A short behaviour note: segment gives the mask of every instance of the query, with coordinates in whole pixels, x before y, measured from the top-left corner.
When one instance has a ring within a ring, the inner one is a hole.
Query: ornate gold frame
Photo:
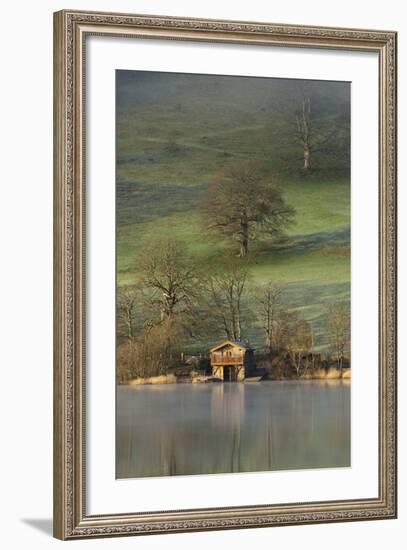
[[[156,16],[70,11],[61,11],[54,14],[54,340],[54,535],[61,539],[258,527],[281,525],[396,518],[396,204],[396,32],[314,27],[246,22],[179,18]],[[85,425],[85,287],[84,283],[85,249],[84,216],[85,212],[84,127],[84,54],[86,36],[93,34],[171,39],[370,51],[379,54],[379,163],[379,320],[379,496],[371,499],[269,505],[91,516],[86,514]]]

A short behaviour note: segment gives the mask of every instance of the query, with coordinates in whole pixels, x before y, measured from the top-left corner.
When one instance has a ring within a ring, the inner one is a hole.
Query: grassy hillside
[[[324,303],[333,299],[350,299],[350,187],[347,145],[316,152],[313,158],[314,172],[306,177],[300,175],[302,150],[290,135],[292,123],[290,109],[296,88],[285,81],[262,79],[241,79],[196,77],[193,81],[181,75],[164,78],[139,76],[123,71],[117,82],[117,265],[118,285],[135,283],[140,277],[138,259],[140,253],[150,241],[171,236],[183,242],[190,255],[208,269],[219,261],[219,254],[228,249],[229,243],[208,233],[199,206],[213,176],[233,159],[258,159],[269,166],[286,202],[296,209],[295,223],[287,230],[285,238],[276,242],[259,238],[250,248],[252,285],[278,280],[286,284],[286,297],[290,306],[301,309],[317,331],[318,345],[324,347],[323,324]],[[321,124],[334,125],[349,101],[345,88],[331,83],[314,85],[315,103]],[[248,333],[257,346],[262,346],[262,335],[253,324]],[[195,344],[204,348],[210,343],[203,341]],[[340,125],[337,139],[346,132]]]

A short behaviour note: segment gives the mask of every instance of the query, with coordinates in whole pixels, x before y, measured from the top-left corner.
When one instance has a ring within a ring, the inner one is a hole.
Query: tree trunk
[[[161,321],[164,321],[165,319],[169,319],[173,316],[174,310],[176,303],[176,297],[173,292],[167,291],[162,291],[161,310]]]
[[[308,144],[304,144],[303,151],[304,161],[303,166],[303,170],[305,171],[309,171],[311,167],[310,149],[309,148]]]
[[[235,318],[236,324],[235,339],[238,341],[242,340],[241,339],[241,324],[240,311],[240,307],[239,305],[236,309],[236,320]]]
[[[228,325],[228,323],[224,316],[222,316],[222,321],[224,333],[227,340],[232,340],[233,338],[232,333]]]
[[[246,257],[248,253],[248,245],[249,237],[248,224],[245,220],[241,222],[240,233],[240,250],[239,257]]]
[[[273,343],[273,306],[271,305],[272,301],[272,298],[270,294],[268,295],[267,318],[267,327],[266,331],[267,335],[266,339],[266,343],[268,347],[270,355],[272,354],[274,341]]]
[[[132,316],[132,312],[130,308],[129,307],[126,311],[126,317],[127,333],[127,337],[130,342],[132,341],[134,333],[133,328]]]
[[[268,349],[270,355],[272,352],[272,347],[273,347],[272,343],[272,339],[271,332],[268,330],[266,330],[266,346]]]

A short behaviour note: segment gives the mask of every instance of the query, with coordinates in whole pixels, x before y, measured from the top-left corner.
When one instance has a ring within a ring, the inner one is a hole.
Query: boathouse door
[[[223,380],[226,381],[236,381],[236,369],[230,366],[225,366],[223,370]]]

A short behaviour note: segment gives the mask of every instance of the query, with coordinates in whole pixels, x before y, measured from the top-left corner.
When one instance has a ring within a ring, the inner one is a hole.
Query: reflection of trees
[[[245,410],[245,384],[239,384],[216,384],[211,393],[211,426],[217,428],[223,428],[231,425],[235,426],[240,424],[244,420]]]
[[[129,389],[128,413],[123,417],[119,399],[118,444],[118,477],[129,477],[263,471],[270,470],[348,466],[350,458],[350,399],[349,386],[341,381],[321,382],[285,382],[257,384],[236,384],[204,386],[188,386],[184,388],[137,388],[135,394]]]

